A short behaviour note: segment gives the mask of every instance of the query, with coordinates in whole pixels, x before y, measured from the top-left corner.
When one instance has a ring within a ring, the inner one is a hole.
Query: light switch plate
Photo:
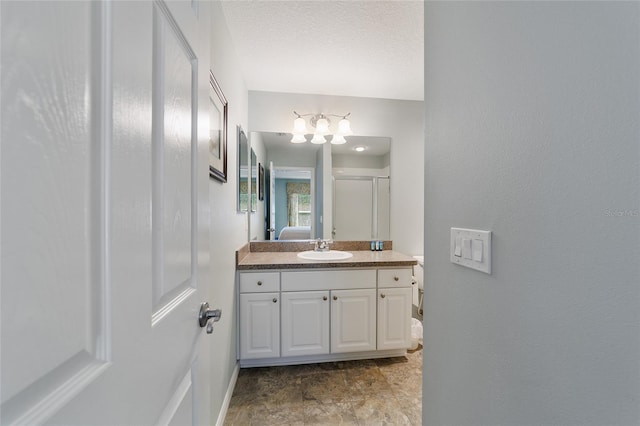
[[[451,228],[450,257],[451,262],[463,266],[483,272],[491,275],[491,231],[478,230],[458,228]],[[456,243],[460,245],[463,240],[471,240],[474,244],[474,251],[479,248],[475,245],[479,242],[474,240],[478,240],[482,242],[482,253],[480,261],[474,261],[472,255],[468,259],[463,256],[459,256],[460,248],[458,248],[458,254],[456,257]]]

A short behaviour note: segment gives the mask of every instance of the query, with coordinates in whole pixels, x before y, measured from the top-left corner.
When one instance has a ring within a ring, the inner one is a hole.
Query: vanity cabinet
[[[365,269],[328,269],[239,272],[240,289],[239,326],[240,358],[242,366],[274,365],[403,355],[410,344],[411,298],[411,268],[369,268]]]

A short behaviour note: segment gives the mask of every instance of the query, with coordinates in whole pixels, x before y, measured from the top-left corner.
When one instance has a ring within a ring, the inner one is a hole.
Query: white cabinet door
[[[396,349],[402,349],[410,347],[411,329],[411,302],[412,292],[411,288],[383,288],[378,290],[378,313],[377,336],[377,350]]]
[[[337,290],[331,292],[331,352],[335,353],[376,350],[376,289],[359,289],[357,290]]]
[[[280,310],[279,293],[245,293],[240,295],[240,358],[243,359],[280,357]]]
[[[291,356],[329,354],[329,319],[330,305],[328,291],[314,291],[310,292],[282,292],[282,356]]]
[[[198,324],[197,313],[211,286],[209,267],[209,238],[208,123],[198,118],[208,117],[208,6],[202,2],[199,14],[189,2],[1,1],[0,6],[1,117],[1,309],[1,391],[0,424],[123,425],[210,424],[208,336]]]

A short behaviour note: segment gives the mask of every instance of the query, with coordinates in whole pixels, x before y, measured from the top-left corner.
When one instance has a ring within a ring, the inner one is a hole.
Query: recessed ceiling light
[[[362,152],[368,149],[368,147],[360,145],[359,145],[352,148],[353,150],[358,152]]]

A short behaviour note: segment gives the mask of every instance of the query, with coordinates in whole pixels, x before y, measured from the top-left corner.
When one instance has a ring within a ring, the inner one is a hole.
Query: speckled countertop
[[[365,250],[369,242],[336,242],[330,249],[350,251],[354,256],[348,259],[335,261],[317,261],[301,259],[296,256],[298,252],[311,249],[309,242],[304,243],[254,243],[248,244],[236,252],[236,265],[238,270],[290,269],[336,268],[387,267],[416,265],[417,261],[413,257],[391,250],[375,251]],[[391,242],[385,242],[385,247],[391,248]]]

